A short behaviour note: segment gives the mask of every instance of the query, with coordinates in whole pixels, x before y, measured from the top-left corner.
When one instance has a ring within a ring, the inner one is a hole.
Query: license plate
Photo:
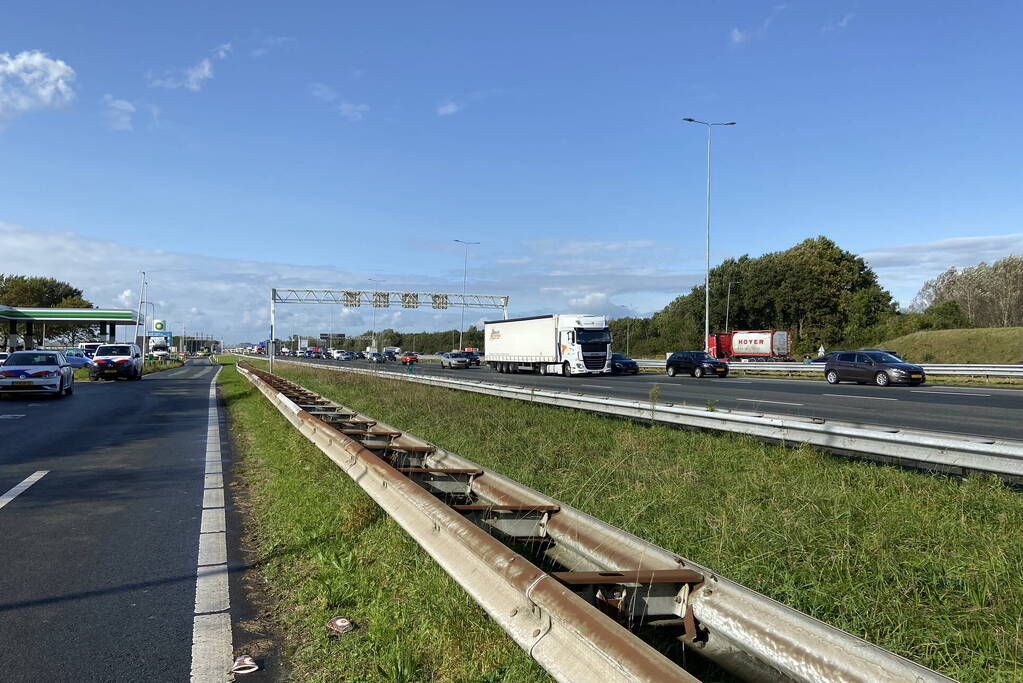
[[[722,374],[726,372],[727,372],[727,370],[722,368],[719,368],[715,370],[718,374]]]
[[[117,370],[115,369],[108,369],[103,371],[106,374],[117,374]]]
[[[912,374],[911,377],[913,379],[921,379],[923,375],[919,374]]]
[[[16,381],[12,383],[15,386],[32,386],[35,384],[31,381]]]

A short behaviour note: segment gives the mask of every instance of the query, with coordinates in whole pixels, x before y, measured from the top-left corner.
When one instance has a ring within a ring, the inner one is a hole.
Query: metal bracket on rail
[[[691,642],[697,639],[697,627],[689,599],[690,592],[700,586],[704,580],[703,575],[696,571],[685,569],[666,570],[640,570],[573,572],[553,572],[551,576],[595,606],[607,615],[626,625],[678,626],[682,628],[684,639]]]

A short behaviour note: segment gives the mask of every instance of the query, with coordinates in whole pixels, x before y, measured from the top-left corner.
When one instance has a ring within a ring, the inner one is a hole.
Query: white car
[[[141,380],[143,373],[143,360],[141,350],[137,344],[129,343],[104,344],[96,349],[93,359],[93,363],[89,370],[90,380],[95,381],[102,379],[111,379],[115,380],[120,377],[131,380]]]
[[[18,393],[48,393],[58,397],[72,395],[74,388],[74,378],[73,369],[67,362],[62,353],[54,351],[18,351],[11,354],[0,366],[0,395]]]

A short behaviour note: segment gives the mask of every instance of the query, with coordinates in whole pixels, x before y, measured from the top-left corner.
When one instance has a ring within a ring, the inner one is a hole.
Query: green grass
[[[544,681],[548,676],[502,632],[456,583],[342,471],[301,435],[231,366],[219,374],[236,453],[236,470],[243,484],[242,502],[252,532],[246,542],[273,606],[272,620],[283,638],[293,681]],[[356,621],[359,630],[337,637],[324,626],[329,618],[340,615]],[[222,362],[231,364],[230,357],[220,356]]]
[[[993,364],[1023,364],[1023,327],[1009,328],[987,328],[920,331],[883,342],[877,347],[895,350],[910,362],[925,363],[970,363]]]
[[[280,364],[277,371],[311,389],[507,475],[659,545],[708,566],[745,585],[815,617],[961,680],[1021,680],[1023,673],[1023,498],[993,479],[976,477],[960,480],[834,457],[806,448],[784,449],[746,438],[640,425],[573,411],[375,378]]]
[[[173,360],[162,361],[146,360],[144,364],[143,371],[143,375],[181,367],[184,361]],[[89,381],[89,375],[88,368],[77,368],[74,372],[75,381]]]

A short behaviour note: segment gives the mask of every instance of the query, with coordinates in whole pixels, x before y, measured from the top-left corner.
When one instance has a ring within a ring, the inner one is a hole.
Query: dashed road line
[[[9,490],[0,497],[0,509],[1,509],[34,484],[47,474],[50,471],[37,471]]]
[[[858,399],[875,400],[897,401],[900,399],[888,397],[861,396],[855,395],[847,395],[824,393],[823,396]]]
[[[985,397],[990,397],[990,394],[983,394],[971,392],[955,392],[945,391],[923,390],[909,390],[913,393],[930,394],[953,395]]]
[[[25,414],[4,414],[0,415],[0,419],[18,419],[22,418],[26,416]]]
[[[756,399],[737,398],[737,401],[757,403],[762,403],[783,405],[796,406],[802,406],[805,404],[801,403],[779,401]]]
[[[587,384],[580,384],[577,386],[586,387],[597,388],[610,389],[615,388],[610,386],[605,385]]]
[[[226,544],[226,518],[220,443],[220,421],[216,390],[216,378],[219,368],[210,383],[201,526],[198,546],[191,671],[191,683],[223,682],[228,680],[227,669],[231,660],[233,646],[230,614],[229,579]]]

